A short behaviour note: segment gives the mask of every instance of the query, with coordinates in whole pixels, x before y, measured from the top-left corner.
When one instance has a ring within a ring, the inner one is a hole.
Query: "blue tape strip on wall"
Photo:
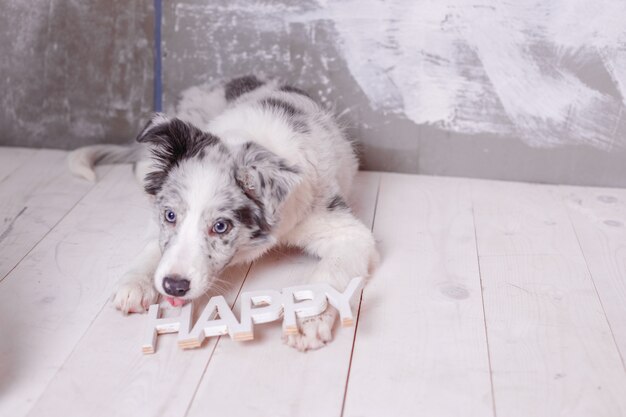
[[[162,0],[154,0],[154,84],[153,88],[154,94],[154,111],[158,112],[162,112],[162,60],[161,37],[162,15]]]

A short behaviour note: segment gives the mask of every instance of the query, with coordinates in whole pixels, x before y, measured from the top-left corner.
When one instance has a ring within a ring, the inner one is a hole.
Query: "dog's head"
[[[179,119],[171,119],[157,113],[139,135],[136,141],[150,145],[153,156],[153,169],[145,178],[145,191],[153,196],[159,219],[162,256],[154,276],[156,288],[173,304],[178,305],[200,296],[212,287],[222,270],[235,261],[247,260],[251,255],[273,244],[272,230],[279,220],[281,207],[300,178],[298,169],[289,165],[281,158],[258,144],[247,142],[230,149],[217,137]]]

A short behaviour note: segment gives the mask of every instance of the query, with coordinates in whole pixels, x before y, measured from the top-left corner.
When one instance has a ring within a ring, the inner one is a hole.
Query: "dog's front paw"
[[[154,287],[151,282],[144,280],[126,280],[119,285],[114,298],[114,304],[117,309],[121,310],[124,314],[133,313],[143,313],[148,310],[149,306],[157,302],[159,294]]]
[[[308,350],[313,350],[321,348],[331,341],[333,337],[332,332],[338,313],[333,307],[329,306],[326,311],[318,315],[297,320],[299,330],[298,334],[283,336],[284,343],[300,351],[304,352]]]

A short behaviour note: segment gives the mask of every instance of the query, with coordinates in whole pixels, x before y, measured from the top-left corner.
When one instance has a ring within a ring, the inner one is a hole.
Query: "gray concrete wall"
[[[151,1],[133,0],[87,0],[83,1],[51,0],[0,0],[0,145],[64,148],[72,148],[85,144],[101,142],[128,142],[141,125],[140,119],[147,117],[152,108],[153,55],[152,46],[153,7]]]
[[[522,0],[514,3],[495,0],[211,0],[164,0],[163,40],[164,106],[171,109],[185,89],[203,83],[249,73],[281,77],[306,90],[339,113],[350,134],[361,143],[363,168],[414,173],[468,176],[540,182],[626,186],[626,56],[626,3],[622,0]],[[0,145],[70,148],[97,142],[125,142],[132,138],[151,110],[153,66],[152,37],[152,1],[122,0],[88,0],[77,2],[62,0],[0,0]]]
[[[171,108],[185,89],[202,83],[249,73],[280,76],[312,93],[319,100],[335,108],[362,146],[365,169],[559,183],[626,186],[626,120],[623,116],[626,99],[626,5],[623,0],[526,0],[515,2],[460,0],[282,0],[272,1],[232,0],[172,0],[164,3],[163,39],[164,105]]]

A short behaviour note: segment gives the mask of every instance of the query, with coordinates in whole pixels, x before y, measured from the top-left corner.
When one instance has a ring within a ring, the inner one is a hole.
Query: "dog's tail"
[[[148,155],[144,145],[139,144],[125,145],[118,145],[102,144],[82,147],[70,152],[67,159],[69,168],[71,172],[90,181],[95,182],[96,178],[94,167],[100,164],[130,163],[137,162]]]

